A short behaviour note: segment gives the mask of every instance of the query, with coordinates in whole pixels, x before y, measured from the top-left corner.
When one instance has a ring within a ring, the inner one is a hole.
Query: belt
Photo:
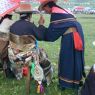
[[[67,31],[62,35],[70,34],[68,33],[76,32],[77,31],[75,27],[70,27],[72,28],[68,28]]]
[[[20,44],[18,45],[23,44],[28,44],[35,43],[35,39],[36,40],[34,36],[32,35],[24,35],[20,36],[12,33],[9,34],[10,38],[10,41],[16,44]]]

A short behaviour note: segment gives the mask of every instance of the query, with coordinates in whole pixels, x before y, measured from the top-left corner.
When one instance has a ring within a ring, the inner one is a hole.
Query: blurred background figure
[[[11,14],[6,14],[5,16],[0,19],[0,59],[1,63],[0,63],[3,68],[3,69],[6,74],[4,75],[8,76],[9,74],[7,73],[10,73],[9,64],[8,51],[9,39],[9,35],[10,27],[14,22],[12,19],[12,17],[13,13],[9,13]]]
[[[81,90],[81,95],[95,95],[95,63],[90,70],[90,72],[88,74],[87,78],[86,78],[83,86]]]

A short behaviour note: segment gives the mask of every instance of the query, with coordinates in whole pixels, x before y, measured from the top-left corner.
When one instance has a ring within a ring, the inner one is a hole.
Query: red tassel
[[[82,40],[78,32],[73,32],[74,42],[75,49],[80,51],[83,50],[83,45]]]
[[[23,76],[27,76],[28,74],[28,67],[24,67],[22,68]]]

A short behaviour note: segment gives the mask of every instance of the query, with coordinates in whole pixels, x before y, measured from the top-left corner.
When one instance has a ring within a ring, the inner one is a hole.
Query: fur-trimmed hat
[[[52,1],[56,3],[58,1],[56,0],[41,0],[40,2],[41,4],[38,9],[40,11],[44,10],[43,9],[43,6],[50,2],[52,2]]]

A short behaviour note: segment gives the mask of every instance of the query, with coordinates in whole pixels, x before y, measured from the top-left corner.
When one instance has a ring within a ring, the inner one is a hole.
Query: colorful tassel
[[[22,68],[23,76],[27,76],[29,72],[28,69],[28,67],[26,66]]]
[[[31,67],[31,74],[34,75],[35,64],[36,63],[32,62]]]
[[[44,86],[43,88],[42,84],[39,84],[37,88],[37,93],[44,93]]]
[[[40,87],[40,93],[44,93],[44,88],[41,84]]]
[[[40,85],[38,85],[37,90],[38,95],[40,92]]]

